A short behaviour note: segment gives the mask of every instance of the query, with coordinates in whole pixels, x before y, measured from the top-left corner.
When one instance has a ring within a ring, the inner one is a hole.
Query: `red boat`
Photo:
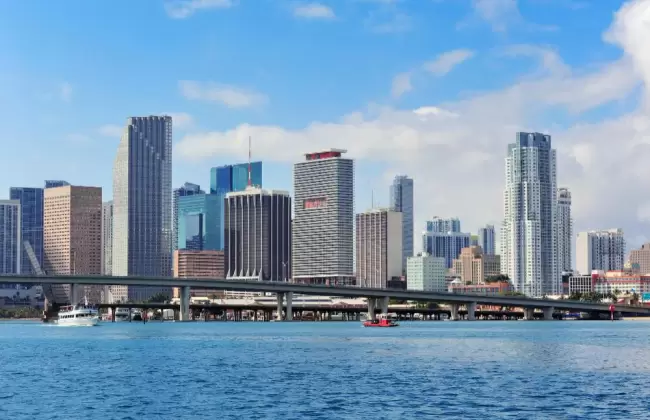
[[[399,324],[390,319],[384,318],[377,320],[368,320],[363,322],[363,326],[366,327],[395,327],[399,326]]]

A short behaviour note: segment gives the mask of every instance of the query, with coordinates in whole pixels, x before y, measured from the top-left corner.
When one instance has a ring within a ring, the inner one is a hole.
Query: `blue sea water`
[[[403,322],[399,329],[363,328],[356,322],[304,323],[106,323],[97,328],[59,327],[27,322],[0,322],[0,419],[227,419],[650,419],[650,322],[602,322],[596,321],[516,322],[478,321],[474,322]]]

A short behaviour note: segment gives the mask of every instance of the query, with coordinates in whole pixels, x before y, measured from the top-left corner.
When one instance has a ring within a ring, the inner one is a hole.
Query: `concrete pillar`
[[[368,305],[368,319],[373,321],[376,320],[375,308],[376,302],[375,298],[369,298],[367,299]]]
[[[454,321],[458,321],[460,319],[459,316],[459,304],[451,304],[450,307],[451,315],[450,320]]]
[[[467,316],[467,320],[472,321],[476,320],[475,315],[477,303],[475,302],[471,302],[471,303],[466,304],[468,313]]]
[[[384,297],[380,300],[381,308],[381,313],[385,315],[388,314],[389,298],[390,297]]]
[[[70,287],[70,292],[71,304],[74,305],[81,303],[82,298],[81,293],[81,285],[77,284],[71,284]]]
[[[292,299],[293,293],[288,291],[285,295],[286,303],[286,320],[291,322],[293,318],[292,313]]]
[[[190,286],[181,286],[180,301],[179,321],[190,321],[189,303],[190,305]]]
[[[276,320],[278,321],[282,321],[283,317],[283,307],[284,293],[277,293],[277,297]]]
[[[533,320],[534,318],[534,308],[524,308],[524,320]]]
[[[543,312],[544,320],[553,320],[554,307],[546,307],[548,308],[543,308]]]

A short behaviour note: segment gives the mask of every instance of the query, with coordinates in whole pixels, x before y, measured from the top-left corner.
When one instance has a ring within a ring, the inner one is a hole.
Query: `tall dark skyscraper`
[[[121,138],[114,164],[113,195],[114,208],[113,221],[113,233],[112,272],[113,276],[171,276],[172,228],[172,188],[171,184],[172,164],[172,118],[168,116],[130,117]],[[144,300],[159,291],[170,292],[161,288],[114,286],[125,288],[111,291],[114,299]]]
[[[225,200],[225,270],[227,278],[250,279],[272,281],[285,281],[291,278],[291,199],[288,192],[251,188],[241,192],[232,192],[227,194]]]
[[[21,225],[22,241],[28,241],[33,249],[39,264],[43,267],[43,231],[44,209],[44,197],[42,188],[14,187],[10,189],[10,200],[19,200],[21,212]],[[31,263],[22,243],[20,244],[22,248],[21,274],[35,274]]]
[[[389,192],[391,210],[403,213],[402,214],[402,264],[404,275],[406,271],[406,264],[407,258],[414,255],[414,202],[413,179],[403,175],[397,175],[394,179]]]

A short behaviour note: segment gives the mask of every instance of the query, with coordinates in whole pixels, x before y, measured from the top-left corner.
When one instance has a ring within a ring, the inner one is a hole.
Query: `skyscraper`
[[[295,216],[293,222],[292,256],[293,260],[293,277],[295,282],[310,283],[354,284],[354,182],[354,160],[341,157],[346,150],[331,149],[326,151],[305,154],[305,161],[294,164]]]
[[[21,273],[26,274],[35,274],[33,268],[26,251],[23,246],[23,241],[29,241],[37,260],[41,267],[43,267],[43,188],[34,188],[12,187],[10,190],[10,199],[19,201],[21,210],[21,233],[22,237],[20,245],[22,249]]]
[[[504,218],[501,237],[501,256],[502,272],[509,276],[516,290],[530,296],[556,295],[562,292],[559,266],[557,260],[556,209],[557,194],[556,183],[556,152],[551,146],[551,137],[544,134],[519,132],[516,141],[508,146],[508,155],[505,160],[506,184],[504,194]]]
[[[461,232],[460,220],[456,218],[444,219],[435,216],[432,220],[426,222],[426,229],[422,235],[422,248],[424,252],[434,257],[440,257],[445,259],[445,264],[446,268],[451,268],[454,259],[458,258],[462,249],[470,246],[471,242],[471,234]]]
[[[45,183],[45,188],[55,188],[63,186],[69,186],[70,184],[69,182],[62,180],[46,180]]]
[[[609,229],[611,230],[591,231],[578,233],[576,243],[576,268],[579,273],[583,275],[590,275],[593,270],[614,271],[618,271],[623,270],[625,257],[625,241],[622,229]]]
[[[559,188],[557,194],[557,250],[559,270],[562,272],[568,272],[572,270],[572,251],[573,223],[571,213],[571,194],[568,188]]]
[[[198,194],[204,194],[205,192],[201,189],[199,185],[187,182],[181,187],[173,190],[173,199],[172,218],[173,222],[172,229],[172,249],[176,251],[178,244],[178,202],[180,197],[190,196]]]
[[[101,275],[101,244],[102,190],[98,187],[70,186],[65,186],[45,189],[44,194],[44,270],[51,275]],[[90,301],[99,303],[101,290],[101,286],[85,286],[84,292]],[[70,300],[74,300],[67,285],[66,291]]]
[[[494,225],[487,225],[478,229],[478,246],[480,246],[483,251],[485,255],[495,255],[495,230]]]
[[[223,240],[224,233],[221,229],[222,221],[222,216],[219,211],[223,205],[221,196],[216,194],[196,194],[179,197],[177,214],[178,224],[178,238],[177,249],[182,250],[210,250],[214,251],[223,250],[224,245]]]
[[[113,201],[109,201],[102,204],[102,228],[101,232],[102,254],[102,275],[112,275],[112,251],[113,229]]]
[[[394,179],[389,191],[390,199],[390,205],[393,210],[402,213],[402,268],[404,275],[406,272],[406,259],[414,254],[414,202],[413,179],[403,175],[397,175]]]
[[[356,272],[357,284],[362,287],[379,288],[387,288],[387,282],[394,277],[400,278],[404,271],[402,265],[403,248],[402,241],[403,226],[402,221],[403,213],[387,209],[375,209],[356,215]]]
[[[19,200],[0,200],[0,274],[21,274],[22,251],[21,228],[21,206]]]
[[[120,142],[114,163],[113,182],[113,200],[114,204],[113,231],[112,274],[116,276],[171,276],[172,228],[172,189],[171,184],[172,162],[172,118],[168,116],[129,117]],[[115,299],[128,299],[134,301],[146,300],[152,295],[160,292],[169,293],[170,289],[161,287],[115,286],[122,289],[110,291]]]
[[[250,279],[265,281],[285,281],[291,278],[291,199],[288,192],[251,187],[244,191],[227,193],[225,200],[225,245],[224,249],[225,259],[225,272],[227,278]]]

